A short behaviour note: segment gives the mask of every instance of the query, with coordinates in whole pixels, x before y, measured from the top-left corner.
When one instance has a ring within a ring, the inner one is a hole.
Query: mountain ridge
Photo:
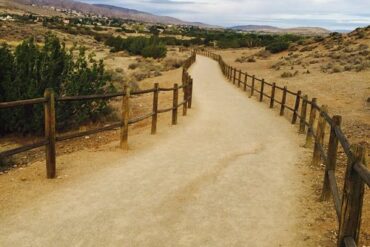
[[[69,9],[81,12],[87,14],[93,14],[100,15],[108,17],[113,17],[138,21],[153,23],[169,24],[182,25],[189,25],[202,27],[209,28],[214,28],[217,26],[207,25],[209,24],[190,22],[181,20],[173,17],[156,15],[138,10],[121,7],[116,6],[107,4],[91,4],[83,2],[71,0],[6,0],[2,2],[7,2],[9,6],[14,7],[20,8],[24,5],[23,7],[29,11],[33,10],[37,7],[41,7],[45,6],[65,9]],[[33,9],[31,8],[33,5]]]
[[[237,25],[239,26],[234,26],[229,29],[248,32],[254,32],[275,33],[291,33],[300,34],[313,35],[317,34],[324,35],[331,33],[332,32],[324,28],[318,27],[302,27],[286,28],[282,28],[274,26],[264,25]]]

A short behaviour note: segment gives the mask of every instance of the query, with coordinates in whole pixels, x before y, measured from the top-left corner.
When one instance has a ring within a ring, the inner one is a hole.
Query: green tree
[[[47,34],[45,37],[45,43],[43,47],[38,47],[32,38],[25,41],[15,48],[14,56],[6,46],[0,47],[0,101],[9,101],[42,97],[46,88],[53,88],[57,96],[70,95],[78,95],[99,94],[113,90],[113,86],[108,83],[110,79],[106,74],[103,62],[94,60],[93,55],[86,57],[85,49],[80,48],[77,58],[74,54],[75,47],[67,52],[64,44],[60,43],[59,39],[53,35]],[[20,107],[9,110],[1,110],[0,121],[0,135],[6,133],[17,132],[25,134],[30,133],[41,133],[43,129],[43,105],[30,106]],[[106,101],[83,101],[74,103],[57,104],[58,129],[66,129],[85,121],[96,118],[107,111],[108,107]],[[1,116],[7,115],[6,121],[2,121]]]

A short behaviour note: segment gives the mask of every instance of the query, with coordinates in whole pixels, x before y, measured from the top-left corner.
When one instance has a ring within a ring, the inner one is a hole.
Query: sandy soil
[[[199,57],[191,72],[194,78],[194,108],[185,122],[150,138],[139,135],[130,139],[130,150],[124,155],[112,146],[109,151],[88,151],[60,157],[60,161],[71,167],[86,165],[86,172],[79,172],[80,176],[65,176],[68,170],[59,171],[61,179],[44,182],[43,187],[26,180],[21,190],[5,196],[1,193],[1,201],[13,206],[7,208],[2,207],[0,217],[0,242],[6,246],[200,246],[256,246],[306,246],[319,246],[317,241],[319,234],[311,227],[314,216],[307,213],[307,201],[304,196],[309,194],[304,164],[308,156],[307,150],[299,147],[303,140],[296,134],[296,129],[264,106],[248,98],[240,91],[226,83],[216,63],[205,58]],[[24,190],[32,191],[35,187],[37,196],[27,201],[18,200],[18,204],[8,203],[25,194]],[[9,186],[3,182],[19,171],[14,171],[0,177],[1,187]]]

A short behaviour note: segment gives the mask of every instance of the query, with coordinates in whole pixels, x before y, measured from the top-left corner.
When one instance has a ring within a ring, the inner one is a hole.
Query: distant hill
[[[213,26],[201,23],[197,23],[189,22],[178,19],[172,17],[164,16],[160,16],[149,13],[131,9],[109,5],[103,4],[90,4],[72,0],[0,0],[2,2],[6,4],[10,7],[21,9],[28,12],[40,13],[40,12],[44,13],[45,11],[40,7],[46,6],[64,9],[68,9],[77,11],[82,13],[89,14],[93,14],[105,16],[110,17],[115,17],[124,19],[128,19],[145,22],[167,24],[186,25],[190,25],[204,27],[208,27],[212,28]],[[49,14],[54,15],[58,12],[54,12]]]
[[[326,29],[318,27],[306,27],[286,28],[281,28],[273,26],[263,25],[240,25],[242,26],[237,26],[231,27],[231,29],[236,30],[247,32],[251,32],[272,33],[291,33],[305,35],[326,35],[330,33],[330,31]]]

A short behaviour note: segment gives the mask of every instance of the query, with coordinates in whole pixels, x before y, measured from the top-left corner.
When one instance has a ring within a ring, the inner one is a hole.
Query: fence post
[[[158,109],[159,84],[155,82],[154,87],[153,99],[152,122],[151,133],[152,135],[156,134],[157,127]]]
[[[325,172],[323,187],[321,198],[323,200],[328,200],[330,197],[331,193],[329,177],[329,171],[335,171],[336,167],[337,156],[338,144],[338,139],[336,135],[335,130],[336,127],[340,127],[342,121],[342,117],[340,116],[333,116],[333,125],[331,126],[329,142],[328,146],[327,159],[326,165]]]
[[[189,82],[188,93],[188,108],[191,109],[192,107],[192,102],[193,86],[193,79],[189,78]]]
[[[255,75],[253,75],[252,78],[252,83],[251,87],[250,98],[254,95],[255,79]]]
[[[286,85],[283,89],[282,99],[281,103],[280,116],[284,116],[284,115],[286,100],[287,93],[287,89]]]
[[[263,101],[264,91],[264,86],[265,82],[264,79],[262,79],[261,84],[260,94],[260,98],[259,101],[262,102]]]
[[[235,84],[236,80],[236,70],[237,72],[236,68],[234,68],[233,75],[233,84]]]
[[[188,84],[186,81],[183,85],[184,86],[183,91],[183,102],[184,100],[183,109],[183,116],[186,116],[187,114],[187,106],[188,106],[187,102]]]
[[[128,86],[124,86],[124,93],[123,97],[121,110],[122,118],[122,123],[120,137],[120,147],[125,150],[129,149],[128,148],[128,141],[129,115],[129,103],[130,93],[130,89]]]
[[[45,138],[48,142],[46,145],[46,168],[47,178],[51,179],[56,177],[56,172],[56,139],[55,106],[55,94],[53,90],[49,88],[45,90],[44,95],[46,101],[44,105],[44,110],[45,132]]]
[[[300,123],[300,127],[299,132],[300,134],[304,134],[306,129],[306,125],[307,111],[307,105],[308,97],[309,96],[305,95],[302,100],[301,116]]]
[[[316,110],[317,98],[313,98],[312,100],[310,114],[309,124],[306,138],[306,142],[304,146],[307,148],[312,147],[312,141],[313,137],[314,125],[316,117]]]
[[[320,147],[322,147],[325,135],[326,120],[325,119],[323,116],[323,112],[327,112],[327,106],[325,105],[322,106],[322,111],[319,116],[319,122],[318,120],[317,130],[314,147],[313,157],[312,162],[312,166],[318,166],[320,161],[321,161],[321,154]]]
[[[275,97],[276,84],[275,81],[272,85],[271,93],[270,104],[270,108],[273,108],[274,107]]]
[[[173,101],[172,118],[172,125],[177,125],[178,108],[178,85],[177,83],[175,84],[174,85],[173,97]]]
[[[301,91],[298,91],[297,94],[294,108],[292,120],[292,124],[296,124],[298,111],[300,103],[301,93]]]
[[[351,150],[354,156],[354,160],[349,159],[346,171],[345,180],[343,191],[341,213],[340,221],[339,226],[338,243],[338,247],[345,247],[344,239],[351,236],[357,245],[359,239],[361,223],[361,218],[363,202],[364,192],[364,182],[356,171],[354,171],[354,165],[359,162],[367,166],[367,152],[365,144],[352,145]]]
[[[241,80],[241,75],[242,73],[240,69],[239,71],[238,84],[239,89],[240,88]]]
[[[243,90],[246,91],[247,89],[247,84],[248,74],[246,71],[244,81],[244,86]]]

